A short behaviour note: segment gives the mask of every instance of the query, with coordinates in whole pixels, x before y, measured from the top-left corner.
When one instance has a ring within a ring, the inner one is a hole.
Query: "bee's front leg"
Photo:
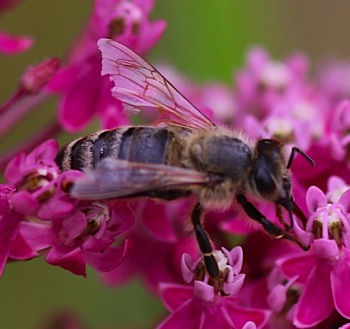
[[[311,247],[305,245],[294,236],[288,233],[270,221],[251,203],[247,199],[244,195],[241,194],[236,197],[237,201],[242,207],[248,216],[252,219],[258,222],[263,226],[264,230],[272,236],[278,239],[283,238],[292,241],[298,245],[304,250],[307,250]]]

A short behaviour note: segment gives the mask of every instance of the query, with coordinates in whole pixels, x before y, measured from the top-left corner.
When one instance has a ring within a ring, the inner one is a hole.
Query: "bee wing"
[[[85,170],[86,176],[73,184],[70,194],[77,199],[90,200],[97,200],[130,197],[155,189],[170,187],[183,187],[195,184],[209,184],[209,177],[203,173],[191,170],[161,164],[147,163],[138,163],[110,158],[106,158],[99,163],[95,169],[89,169]]]
[[[216,125],[211,121],[191,103],[165,78],[152,66],[131,50],[125,46],[119,43],[109,39],[99,39],[98,45],[102,53],[102,75],[109,74],[116,86],[111,90],[113,95],[124,103],[134,108],[151,107],[156,109],[161,113],[157,121],[167,124],[174,124],[184,126],[191,128],[211,128]]]

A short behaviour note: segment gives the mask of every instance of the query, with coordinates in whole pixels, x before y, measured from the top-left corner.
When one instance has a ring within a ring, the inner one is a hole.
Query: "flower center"
[[[261,83],[263,86],[267,86],[279,90],[284,90],[288,83],[289,83],[290,77],[287,67],[284,64],[276,62],[271,62],[270,64],[266,65],[264,69],[262,71],[260,77]]]
[[[316,239],[324,238],[327,239],[332,239],[336,241],[337,245],[341,245],[342,241],[342,237],[344,228],[344,223],[346,219],[342,212],[342,207],[338,204],[326,204],[328,205],[319,208],[316,212],[316,216],[313,222],[313,232]]]
[[[58,173],[54,170],[52,170],[41,168],[32,173],[26,175],[18,185],[18,190],[27,190],[28,192],[37,193],[36,198],[39,202],[43,202],[51,198],[55,192],[56,188],[52,182],[58,177]]]
[[[141,19],[142,19],[142,13],[140,9],[132,3],[128,1],[123,1],[117,6],[116,10],[115,19],[112,20],[109,26],[109,38],[115,39],[117,37],[126,33],[130,33],[133,35],[137,35],[139,31]]]
[[[87,222],[87,226],[85,230],[80,234],[80,237],[95,235],[100,229],[104,223],[108,222],[109,218],[109,208],[107,205],[100,203],[96,202],[91,204],[88,208],[84,209],[83,212],[85,213]]]
[[[266,129],[272,137],[281,140],[285,142],[293,141],[293,127],[290,121],[286,119],[282,118],[271,118],[266,124]]]

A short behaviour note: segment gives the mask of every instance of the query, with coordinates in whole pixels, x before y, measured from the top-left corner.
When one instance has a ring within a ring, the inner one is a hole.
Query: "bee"
[[[305,221],[305,216],[294,201],[291,192],[291,178],[289,170],[297,151],[313,164],[315,163],[297,147],[293,147],[289,160],[286,165],[283,155],[281,142],[271,139],[262,139],[254,142],[245,137],[243,133],[216,125],[189,101],[165,78],[152,66],[124,45],[108,39],[100,39],[98,45],[102,53],[102,75],[108,74],[115,85],[111,93],[126,105],[137,109],[154,108],[159,112],[156,122],[153,126],[132,126],[100,131],[72,142],[62,149],[57,156],[56,161],[62,170],[76,169],[85,171],[87,177],[73,184],[70,194],[78,199],[93,200],[104,200],[137,197],[148,197],[166,200],[171,200],[195,194],[198,200],[191,214],[191,221],[203,257],[206,270],[213,279],[218,278],[220,274],[209,237],[203,226],[203,218],[206,209],[230,207],[234,201],[239,204],[248,217],[261,224],[267,233],[274,237],[288,239],[307,249],[289,232],[293,225],[293,213]],[[270,202],[276,206],[276,215],[284,227],[283,229],[266,218],[248,199]],[[288,212],[290,224],[287,224],[282,215],[283,208]]]

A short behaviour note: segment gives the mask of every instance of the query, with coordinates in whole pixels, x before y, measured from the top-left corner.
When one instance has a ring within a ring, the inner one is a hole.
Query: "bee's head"
[[[250,173],[250,182],[255,192],[260,198],[274,202],[278,202],[282,198],[290,198],[290,178],[288,174],[288,171],[284,163],[281,144],[275,140],[265,139],[257,141],[256,150],[256,157]]]
[[[290,219],[290,229],[293,225],[292,212],[295,212],[300,219],[305,220],[305,216],[294,201],[291,194],[291,180],[289,170],[295,157],[295,153],[298,152],[313,166],[315,165],[314,161],[306,154],[297,147],[293,147],[287,164],[285,164],[282,152],[282,146],[278,141],[267,139],[262,139],[257,142],[256,149],[256,156],[250,174],[250,181],[255,193],[260,197],[264,199],[275,203],[276,206],[282,206],[288,211]]]
[[[292,214],[293,208],[293,200],[291,194],[291,182],[287,167],[285,166],[282,151],[282,147],[280,143],[274,140],[266,139],[257,141],[255,158],[250,175],[250,182],[256,195],[265,200],[275,203],[276,207],[276,215],[288,230],[293,227],[293,218]],[[285,222],[279,210],[280,206],[284,207],[288,211],[290,220],[290,226]]]

